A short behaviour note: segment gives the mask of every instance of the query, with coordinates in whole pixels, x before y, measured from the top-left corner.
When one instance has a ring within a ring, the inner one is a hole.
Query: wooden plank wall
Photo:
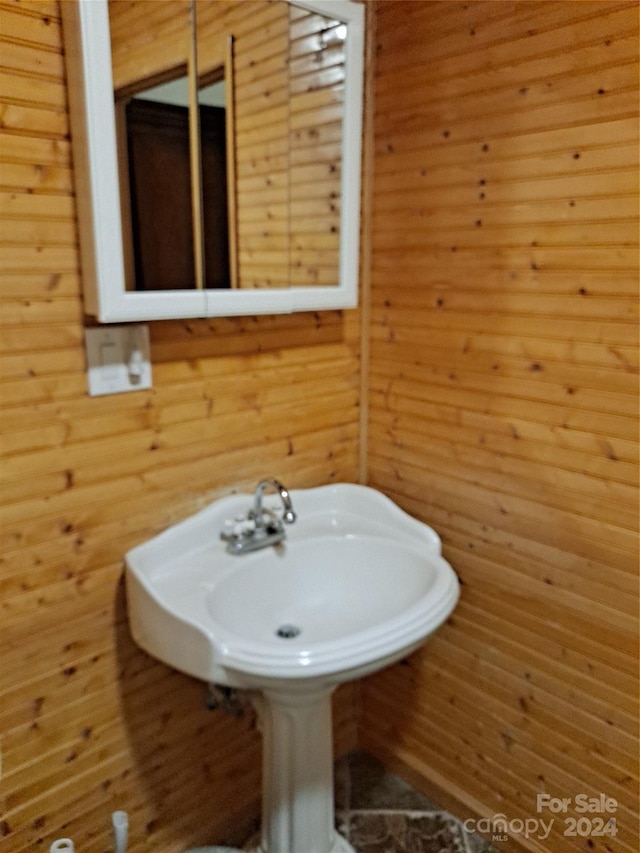
[[[341,165],[343,127],[345,59],[343,43],[338,34],[340,26],[338,22],[290,5],[289,86],[289,116],[290,200],[291,242],[289,256],[290,280],[294,286],[333,285],[339,280]]]
[[[442,533],[445,554],[462,577],[462,600],[452,619],[426,648],[405,663],[368,680],[362,694],[361,743],[426,789],[434,784],[469,814],[506,814],[509,819],[535,817],[538,791],[563,797],[604,792],[617,800],[618,837],[565,837],[561,815],[548,840],[530,839],[530,850],[637,851],[637,673],[637,555],[638,11],[635,2],[526,2],[377,2],[377,47],[371,337],[369,481]]]
[[[236,205],[237,209],[238,279],[239,286],[252,288],[285,287],[289,284],[290,219],[289,130],[289,70],[287,62],[289,43],[289,10],[285,4],[257,4],[263,12],[249,19],[246,33],[233,28],[234,44],[235,111],[236,143],[235,155],[237,182]]]
[[[169,79],[175,78],[179,69],[186,77],[191,47],[191,25],[190,4],[185,0],[163,0],[162,4],[149,0],[109,0],[109,27],[112,58],[112,73],[114,89],[119,97],[123,91],[131,90],[135,93],[140,90],[140,81],[152,80],[167,75]],[[217,64],[222,64],[223,53]]]
[[[229,3],[233,10],[253,5],[256,11],[244,21],[230,20],[229,27],[234,36],[234,53],[237,195],[237,217],[239,286],[253,288],[330,285],[339,280],[338,257],[340,210],[340,168],[344,82],[344,50],[330,44],[334,21],[282,3]]]
[[[255,814],[259,792],[259,740],[250,717],[237,720],[204,710],[201,685],[153,661],[134,646],[128,634],[122,580],[123,552],[232,488],[249,491],[263,475],[277,475],[291,488],[356,478],[358,421],[358,312],[151,324],[153,390],[90,400],[86,393],[81,288],[59,6],[54,0],[0,3],[1,118],[0,189],[1,238],[0,337],[2,445],[1,710],[3,765],[0,849],[4,853],[47,851],[53,839],[70,835],[84,853],[111,851],[110,812],[120,807],[130,812],[131,853],[153,850],[173,853],[201,843],[225,843]],[[355,692],[349,687],[337,699],[337,748],[342,751],[355,743]]]

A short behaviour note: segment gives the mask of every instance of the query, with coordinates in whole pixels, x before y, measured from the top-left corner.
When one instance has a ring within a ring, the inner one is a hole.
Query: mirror
[[[87,311],[103,322],[268,313],[352,307],[357,300],[363,49],[363,8],[350,0],[316,0],[299,3],[286,0],[163,0],[83,0],[63,4],[82,255]]]

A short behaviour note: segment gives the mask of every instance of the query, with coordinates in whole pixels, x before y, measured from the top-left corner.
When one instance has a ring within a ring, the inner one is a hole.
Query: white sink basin
[[[360,486],[344,484],[291,492],[296,521],[286,527],[286,539],[280,544],[241,554],[229,554],[219,536],[227,521],[246,516],[253,503],[250,494],[227,497],[126,554],[129,617],[133,636],[141,647],[164,662],[202,680],[250,690],[263,735],[263,825],[258,853],[355,853],[349,843],[336,832],[333,809],[331,693],[337,684],[379,669],[413,651],[448,617],[458,600],[457,576],[441,556],[439,536],[429,527],[413,519],[378,491]],[[282,508],[279,496],[264,496],[263,506],[279,515]]]
[[[426,639],[452,612],[458,597],[458,579],[440,553],[440,539],[432,529],[407,515],[386,497],[372,489],[347,483],[290,493],[298,520],[287,528],[287,538],[282,544],[239,555],[228,554],[219,536],[225,521],[245,513],[251,505],[251,495],[235,495],[221,500],[126,554],[129,615],[135,642],[162,661],[200,679],[238,687],[268,687],[276,681],[316,680],[332,685],[375,670],[407,654]],[[263,503],[278,512],[281,505],[278,496],[267,495]]]

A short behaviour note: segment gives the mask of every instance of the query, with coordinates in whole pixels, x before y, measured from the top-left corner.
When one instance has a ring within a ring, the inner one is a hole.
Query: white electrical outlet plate
[[[151,388],[152,382],[149,349],[149,331],[147,325],[132,324],[119,326],[105,326],[85,329],[85,340],[87,357],[89,395],[95,396],[120,393]]]

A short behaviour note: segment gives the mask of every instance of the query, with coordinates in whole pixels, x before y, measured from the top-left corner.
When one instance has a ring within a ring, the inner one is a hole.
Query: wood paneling
[[[535,795],[607,794],[618,799],[618,837],[567,838],[558,818],[551,839],[528,841],[529,850],[635,851],[637,847],[637,195],[637,9],[625,2],[384,2],[375,5],[378,37],[371,232],[364,235],[372,247],[368,399],[371,413],[365,430],[359,423],[359,312],[155,323],[151,327],[154,389],[96,400],[86,397],[81,290],[58,3],[0,2],[3,77],[0,218],[3,240],[0,338],[2,459],[2,603],[3,853],[46,850],[55,837],[69,834],[86,853],[110,850],[109,814],[118,807],[131,812],[131,853],[180,851],[193,844],[227,841],[257,809],[259,741],[249,718],[238,721],[204,710],[200,685],[146,657],[129,639],[121,580],[123,552],[233,487],[248,490],[264,474],[278,474],[291,488],[358,477],[359,435],[369,433],[369,481],[437,529],[463,584],[461,606],[425,649],[398,666],[365,681],[358,740],[420,787],[433,790],[462,815],[536,816]],[[356,743],[358,692],[350,687],[337,696],[336,730],[340,750]],[[325,167],[300,164],[300,202],[322,201],[310,188]],[[257,172],[243,178],[241,191],[260,193],[265,179]],[[272,158],[273,190],[283,188]]]
[[[7,853],[45,852],[56,837],[72,836],[78,850],[99,853],[111,849],[110,812],[121,807],[130,812],[131,853],[177,852],[198,844],[233,842],[258,807],[260,742],[250,715],[239,721],[204,709],[202,685],[157,663],[138,650],[129,637],[122,580],[123,552],[233,488],[249,491],[263,475],[278,475],[291,488],[356,479],[358,462],[359,314],[352,312],[151,324],[154,387],[150,391],[92,399],[86,393],[82,299],[59,8],[57,2],[0,2],[3,125],[0,156],[0,226],[2,241],[0,292],[1,446],[2,628],[0,729],[4,732],[0,850]],[[356,744],[356,692],[349,686],[336,697],[336,744],[340,751]]]
[[[549,839],[510,837],[506,849],[637,851],[638,549],[637,344],[638,229],[637,6],[628,3],[382,2],[376,4],[375,149],[372,226],[369,481],[438,530],[463,586],[460,606],[427,647],[402,665],[368,679],[362,693],[361,743],[426,790],[434,788],[462,814],[519,818],[535,817],[537,792],[567,797],[604,792],[617,799],[617,837],[565,837],[561,815]]]

